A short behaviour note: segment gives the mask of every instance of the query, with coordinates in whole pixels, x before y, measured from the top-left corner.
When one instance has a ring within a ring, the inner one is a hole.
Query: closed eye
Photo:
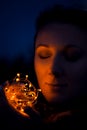
[[[48,48],[50,47],[43,46],[39,46],[37,47],[35,52],[37,56],[41,59],[46,59],[50,57],[51,57],[52,53],[50,49]]]
[[[51,57],[51,54],[47,52],[40,52],[42,53],[38,53],[39,58],[43,59],[47,59],[47,58]]]
[[[80,49],[78,48],[73,47],[65,49],[65,51],[63,53],[65,59],[70,62],[75,62],[79,60],[83,55],[83,51]]]

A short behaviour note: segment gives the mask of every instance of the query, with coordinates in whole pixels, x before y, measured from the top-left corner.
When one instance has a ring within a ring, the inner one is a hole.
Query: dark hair
[[[70,8],[62,6],[56,5],[51,8],[44,10],[46,11],[41,12],[36,21],[36,30],[35,39],[34,39],[35,41],[38,31],[44,27],[46,25],[50,23],[57,23],[55,22],[60,23],[64,23],[71,24],[77,26],[82,29],[85,30],[87,30],[87,19],[86,21],[87,17],[87,11],[85,10],[84,10],[77,8]]]

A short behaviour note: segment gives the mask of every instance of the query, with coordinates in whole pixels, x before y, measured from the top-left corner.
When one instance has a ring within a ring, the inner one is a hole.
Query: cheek
[[[76,63],[78,64],[74,64],[68,67],[67,75],[70,86],[71,91],[74,93],[85,93],[83,92],[87,91],[86,87],[87,85],[87,65],[86,61],[84,61],[80,62]]]
[[[43,64],[39,64],[41,63],[36,59],[35,58],[34,65],[35,71],[39,85],[41,81],[42,82],[43,82],[45,75],[46,77],[45,69]]]
[[[77,80],[78,78],[78,80],[87,78],[84,76],[86,76],[87,68],[87,60],[83,59],[85,60],[82,60],[76,63],[68,64],[66,67],[66,72],[69,78],[73,80]]]

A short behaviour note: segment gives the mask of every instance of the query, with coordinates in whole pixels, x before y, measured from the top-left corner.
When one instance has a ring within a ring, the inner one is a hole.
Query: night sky
[[[82,1],[82,2],[79,0],[45,0],[23,0],[25,1],[21,0],[2,0],[0,3],[0,57],[5,57],[9,59],[12,59],[19,55],[25,55],[25,58],[27,58],[31,57],[33,48],[33,39],[35,31],[35,20],[39,12],[52,5],[57,3],[59,4],[63,4],[66,6],[75,6],[80,5],[84,6],[87,5],[87,1],[86,4],[82,4],[87,0]],[[79,4],[78,2],[79,1]]]

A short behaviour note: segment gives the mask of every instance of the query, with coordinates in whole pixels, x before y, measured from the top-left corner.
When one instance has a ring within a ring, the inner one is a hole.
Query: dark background
[[[30,0],[4,0],[0,1],[0,84],[1,84],[7,80],[12,79],[18,71],[19,72],[26,74],[29,73],[31,76],[32,78],[32,71],[31,73],[32,65],[33,47],[33,39],[35,32],[35,22],[37,15],[38,17],[39,12],[44,10],[44,9],[49,7],[55,4],[62,4],[65,6],[72,6],[79,7],[85,9],[86,9],[87,5],[87,0]]]

